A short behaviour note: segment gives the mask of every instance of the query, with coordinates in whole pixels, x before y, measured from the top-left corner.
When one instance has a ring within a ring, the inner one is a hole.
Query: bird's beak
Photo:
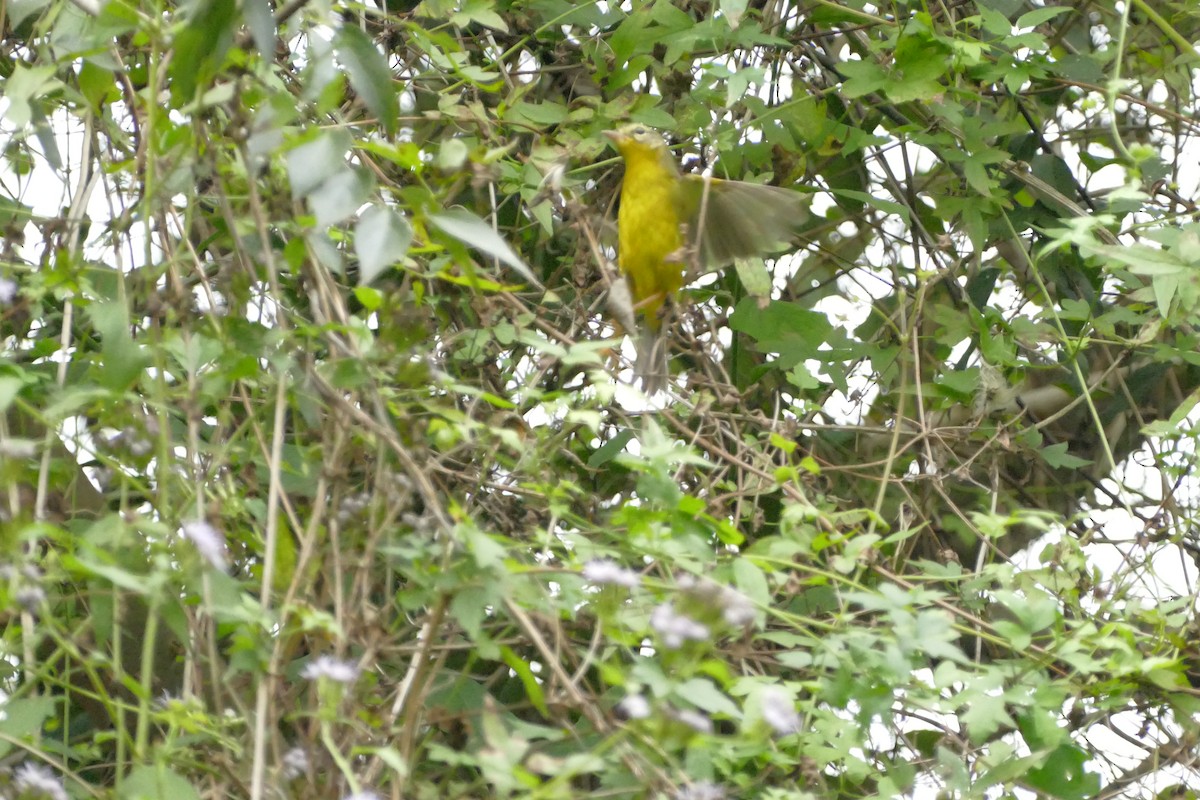
[[[609,139],[614,145],[618,146],[629,138],[624,134],[617,130],[602,130],[602,135]]]

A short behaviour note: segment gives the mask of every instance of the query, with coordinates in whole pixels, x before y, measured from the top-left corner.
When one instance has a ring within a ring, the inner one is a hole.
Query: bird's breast
[[[667,294],[678,290],[682,284],[683,264],[679,255],[683,246],[677,194],[679,177],[655,163],[628,163],[622,186],[619,220],[619,260],[622,269],[630,279],[632,293],[636,303],[658,294]]]

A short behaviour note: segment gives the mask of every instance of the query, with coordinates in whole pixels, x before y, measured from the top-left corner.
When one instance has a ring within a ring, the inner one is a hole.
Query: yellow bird
[[[621,188],[618,219],[619,263],[637,311],[644,317],[635,372],[648,394],[665,387],[669,375],[667,344],[662,332],[661,312],[666,299],[682,287],[687,266],[693,264],[709,270],[725,266],[734,259],[777,252],[791,237],[806,215],[804,195],[778,187],[682,174],[660,133],[636,123],[605,132],[624,160],[625,171]]]

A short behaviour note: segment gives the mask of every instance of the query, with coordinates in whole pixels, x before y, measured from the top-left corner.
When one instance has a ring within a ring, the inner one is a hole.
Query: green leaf
[[[11,227],[15,230],[22,229],[33,217],[33,208],[10,197],[0,195],[0,226]]]
[[[8,125],[18,130],[23,129],[32,122],[34,109],[39,103],[43,95],[60,85],[54,77],[56,69],[53,65],[26,67],[23,61],[17,61],[10,76],[2,83],[3,95],[8,101],[8,106],[5,112],[5,120]]]
[[[147,576],[137,574],[116,565],[101,563],[89,556],[80,556],[64,555],[63,564],[69,571],[88,576],[101,578],[115,587],[139,594],[150,594],[154,589],[155,581]]]
[[[1125,265],[1135,274],[1153,277],[1167,275],[1171,276],[1191,270],[1195,264],[1192,260],[1180,257],[1179,253],[1172,249],[1156,248],[1141,244],[1133,244],[1126,246],[1104,246],[1093,249],[1105,256]]]
[[[840,65],[841,72],[848,77],[842,88],[842,94],[846,97],[852,99],[858,98],[881,90],[890,84],[890,78],[881,67],[872,61],[848,61]]]
[[[452,209],[441,213],[431,214],[428,218],[431,223],[448,235],[469,246],[510,266],[529,282],[538,287],[543,288],[530,268],[502,237],[482,219],[465,209]]]
[[[393,770],[399,778],[406,778],[409,773],[409,763],[396,749],[389,747],[382,747],[380,748],[362,748],[363,752],[377,758]]]
[[[736,258],[733,263],[740,282],[750,297],[759,298],[766,298],[770,296],[772,288],[772,276],[762,258]]]
[[[771,604],[771,590],[766,574],[748,558],[741,557],[734,560],[732,565],[734,581],[736,588],[753,602],[757,608],[768,608]],[[756,610],[756,615],[761,618],[762,614]]]
[[[795,452],[797,446],[797,442],[778,433],[772,432],[768,438],[772,447],[778,448],[789,455]]]
[[[1033,769],[1026,773],[1025,780],[1031,787],[1045,793],[1056,800],[1086,800],[1096,795],[1100,789],[1100,774],[1085,769],[1090,760],[1087,752],[1072,744],[1059,745],[1049,756],[1041,766]]]
[[[17,31],[27,18],[50,5],[51,0],[12,0],[7,6],[7,24],[10,30]]]
[[[461,170],[467,162],[470,154],[466,143],[457,138],[452,138],[442,142],[437,154],[435,163],[440,170],[447,173],[451,173]]]
[[[1175,275],[1163,275],[1153,279],[1151,284],[1159,314],[1164,317],[1168,316],[1174,300],[1182,287],[1181,280]]]
[[[0,742],[0,755],[5,755],[12,750],[14,743],[32,742],[41,731],[44,724],[54,713],[59,700],[54,697],[35,697],[31,698],[9,698],[1,704],[0,732],[4,735]]]
[[[450,18],[450,22],[455,26],[466,27],[474,23],[507,33],[509,29],[503,18],[494,10],[494,0],[462,0],[457,10]]]
[[[55,171],[62,171],[63,167],[62,159],[58,147],[58,139],[53,130],[51,124],[42,107],[38,105],[32,109],[33,130],[36,138],[42,149],[42,154],[46,163]]]
[[[972,398],[979,387],[981,378],[980,368],[973,367],[961,370],[955,370],[943,373],[936,378],[936,384],[940,387],[946,389],[948,395],[960,401],[967,402]]]
[[[469,586],[461,589],[453,598],[450,605],[450,611],[467,636],[474,640],[478,641],[484,637],[483,623],[487,615],[488,606],[497,600],[495,594],[486,587],[480,586],[475,587]]]
[[[368,108],[374,113],[388,137],[395,133],[399,113],[397,93],[393,85],[393,77],[387,62],[369,37],[358,28],[348,24],[339,29],[333,40],[335,54],[346,70],[351,84],[361,97]]]
[[[25,375],[6,374],[0,376],[0,413],[7,411],[23,387],[33,380]]]
[[[1015,728],[1016,724],[1006,709],[1006,702],[1003,697],[979,692],[973,696],[966,711],[961,714],[961,720],[970,730],[973,737],[977,737],[981,740],[986,740],[1002,726]]]
[[[261,55],[266,59],[270,59],[274,53],[276,37],[275,19],[270,4],[267,0],[242,0],[242,9],[246,24]]]
[[[104,368],[98,374],[100,383],[111,390],[122,391],[134,383],[149,362],[149,357],[130,335],[130,322],[127,309],[124,303],[117,301],[103,301],[91,304],[87,310],[93,326],[100,337]]]
[[[172,106],[179,108],[193,101],[198,88],[206,87],[221,65],[228,49],[232,43],[237,13],[237,0],[197,0],[189,6],[190,18],[183,30],[176,36],[170,64]]]
[[[124,779],[117,794],[118,800],[200,800],[200,796],[194,786],[180,775],[161,763],[136,767]]]
[[[1072,11],[1067,7],[1046,7],[1030,11],[1020,16],[1015,23],[1015,27],[1020,29],[1031,28],[1035,27],[1060,15]]]
[[[1012,33],[1012,24],[1006,16],[998,11],[980,3],[979,7],[981,25],[982,29],[993,36],[1006,37]]]
[[[374,187],[374,180],[370,172],[364,169],[347,167],[325,181],[318,190],[311,192],[307,197],[307,201],[316,218],[318,226],[323,227],[338,223],[353,215],[365,203]]]
[[[748,0],[719,0],[718,5],[721,13],[728,21],[731,29],[737,29],[748,6]]]
[[[404,216],[391,208],[376,205],[362,214],[355,231],[355,250],[360,263],[358,286],[370,285],[384,269],[405,257],[413,237],[412,227]]]
[[[821,346],[827,341],[832,330],[832,325],[824,314],[806,309],[795,304],[783,302],[772,302],[764,309],[759,308],[756,299],[746,298],[739,302],[730,319],[730,325],[733,330],[745,333],[757,341],[759,352],[779,352],[777,366],[782,369],[789,369],[803,360],[816,357]]]
[[[315,138],[291,149],[287,155],[287,166],[293,199],[303,198],[318,189],[329,179],[347,169],[345,157],[353,142],[350,133],[341,129],[329,131],[323,131]]]
[[[529,664],[517,655],[511,648],[503,646],[500,649],[501,656],[506,664],[514,671],[524,687],[530,703],[548,720],[551,716],[545,700],[545,696],[537,677],[532,670]]]
[[[1078,469],[1090,465],[1092,461],[1074,456],[1068,453],[1068,443],[1063,442],[1042,448],[1040,452],[1047,464],[1055,468],[1063,468]]]
[[[725,715],[735,720],[741,717],[741,709],[725,694],[718,689],[710,680],[702,678],[693,678],[682,683],[676,690],[676,695],[692,704],[696,707],[711,714],[718,714]]]
[[[1106,75],[1104,63],[1094,55],[1084,54],[1065,54],[1060,57],[1057,57],[1051,66],[1052,73],[1072,81],[1087,83],[1100,84],[1105,80]]]
[[[1178,427],[1183,421],[1200,402],[1200,387],[1192,391],[1180,404],[1172,413],[1164,428],[1159,431],[1156,435],[1164,435],[1169,432],[1177,432]],[[1157,425],[1161,423],[1151,423],[1151,425]]]
[[[978,193],[986,197],[991,195],[995,185],[988,172],[986,162],[982,159],[975,157],[967,158],[963,165],[963,174],[968,184]]]
[[[521,101],[509,108],[506,114],[506,119],[516,122],[523,122],[539,128],[560,124],[566,121],[568,117],[568,108],[560,104],[552,102],[533,103]]]
[[[675,121],[667,112],[660,108],[654,107],[646,107],[644,108],[638,108],[631,112],[630,117],[631,121],[640,122],[652,127],[666,129],[675,126]]]
[[[896,215],[906,222],[909,220],[909,209],[905,205],[877,197],[867,192],[848,189],[833,189],[832,192],[835,196],[852,199],[859,203],[870,205],[888,214]]]
[[[80,91],[88,101],[93,110],[98,110],[111,97],[117,96],[118,90],[115,78],[112,72],[99,66],[90,60],[85,59],[80,66],[77,79]]]
[[[726,105],[731,107],[749,93],[749,86],[761,86],[765,77],[763,68],[752,68],[744,65],[739,69],[731,72],[726,78]]]
[[[635,438],[635,431],[627,428],[620,431],[592,453],[587,463],[590,468],[597,468],[609,462],[624,450],[627,443]]]

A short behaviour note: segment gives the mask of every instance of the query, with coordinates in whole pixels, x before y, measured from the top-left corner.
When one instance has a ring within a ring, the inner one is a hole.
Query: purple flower
[[[193,520],[182,524],[180,533],[185,538],[191,541],[203,558],[214,568],[224,572],[228,570],[228,566],[225,556],[225,539],[222,533],[205,520]]]
[[[68,795],[60,779],[50,770],[40,764],[24,763],[16,769],[13,776],[13,786],[16,790],[16,796],[23,800],[69,800]]]
[[[607,559],[595,559],[586,563],[583,567],[581,573],[584,579],[590,583],[599,585],[608,584],[636,588],[640,583],[640,575],[635,571],[622,567],[614,561]]]
[[[643,695],[637,693],[628,695],[618,703],[617,710],[627,719],[631,720],[644,719],[650,716],[651,708],[649,702]]]
[[[713,731],[713,724],[709,717],[702,713],[694,710],[685,709],[683,710],[676,710],[673,714],[674,718],[678,721],[698,732],[710,735]]]
[[[26,586],[16,591],[14,598],[27,612],[34,613],[39,609],[46,598],[46,594],[40,587],[32,586]]]
[[[357,679],[359,672],[357,665],[352,662],[340,660],[331,656],[323,655],[309,662],[300,673],[302,678],[315,681],[321,679],[326,679],[337,683],[350,684]]]
[[[9,278],[0,278],[0,306],[7,306],[11,304],[16,297],[19,288],[17,283]]]
[[[722,616],[729,625],[736,627],[744,627],[754,622],[755,616],[755,610],[750,600],[745,595],[727,587],[721,596],[722,610]]]
[[[282,774],[285,780],[292,780],[308,773],[310,764],[307,752],[302,747],[292,747],[284,753],[282,760]]]
[[[800,716],[795,710],[793,700],[785,691],[778,687],[770,687],[761,694],[760,701],[763,720],[775,731],[777,735],[783,736],[799,732],[802,724]]]
[[[735,627],[743,627],[753,622],[755,617],[754,607],[750,599],[735,589],[718,583],[705,577],[697,577],[690,575],[682,575],[677,582],[678,587],[689,596],[709,607],[719,610],[726,623]]]
[[[683,614],[677,612],[670,601],[658,605],[652,611],[649,622],[650,626],[661,638],[663,646],[668,649],[678,649],[688,640],[701,641],[709,638],[711,632],[707,626]]]
[[[675,800],[725,800],[726,792],[722,787],[707,781],[700,781],[679,788],[674,796]]]

